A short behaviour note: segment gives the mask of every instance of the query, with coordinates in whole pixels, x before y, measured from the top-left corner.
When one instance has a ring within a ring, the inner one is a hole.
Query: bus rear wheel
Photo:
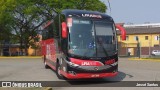
[[[46,62],[45,60],[44,64],[46,69],[49,69],[49,67]]]
[[[60,73],[61,68],[59,64],[60,63],[57,63],[56,68],[56,74],[59,79],[64,79],[63,75]]]
[[[46,59],[44,55],[44,63],[45,69],[48,69],[49,67],[46,62]]]

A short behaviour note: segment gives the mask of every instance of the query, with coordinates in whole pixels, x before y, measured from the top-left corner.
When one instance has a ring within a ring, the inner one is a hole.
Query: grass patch
[[[151,59],[160,60],[160,58],[140,58],[143,59]]]

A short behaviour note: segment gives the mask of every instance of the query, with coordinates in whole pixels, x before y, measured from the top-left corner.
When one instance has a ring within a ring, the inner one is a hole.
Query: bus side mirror
[[[67,26],[66,22],[62,22],[61,26],[62,24],[62,38],[67,38],[68,33],[67,30]]]
[[[116,25],[116,28],[120,30],[121,34],[122,40],[126,40],[126,30],[120,25]]]

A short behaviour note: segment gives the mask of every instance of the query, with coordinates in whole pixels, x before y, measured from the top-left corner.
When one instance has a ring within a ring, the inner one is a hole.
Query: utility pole
[[[151,42],[149,40],[149,57],[151,57]]]
[[[158,38],[159,42],[159,48],[160,46],[160,33]]]
[[[136,37],[137,45],[137,57],[141,58],[140,57],[140,44],[138,36]]]
[[[0,33],[0,56],[2,56],[2,39],[1,30]]]

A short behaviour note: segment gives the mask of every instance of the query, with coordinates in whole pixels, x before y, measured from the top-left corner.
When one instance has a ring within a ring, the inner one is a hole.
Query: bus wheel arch
[[[59,59],[57,59],[56,66],[56,74],[59,79],[64,79],[63,75],[60,73],[61,68],[60,64]]]

